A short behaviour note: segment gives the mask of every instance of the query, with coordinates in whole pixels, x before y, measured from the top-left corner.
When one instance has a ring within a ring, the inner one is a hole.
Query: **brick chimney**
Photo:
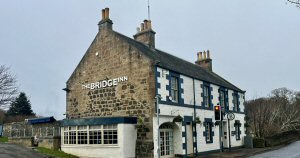
[[[212,71],[212,59],[210,57],[210,51],[208,50],[206,51],[197,53],[197,60],[198,61],[194,62],[203,68],[208,69],[206,70]]]
[[[144,23],[141,23],[141,28],[137,28],[137,33],[133,36],[135,40],[146,44],[147,45],[151,48],[155,48],[155,33],[152,29],[151,22],[150,20],[144,20]]]
[[[106,9],[102,9],[102,19],[99,23],[98,22],[99,30],[104,29],[108,29],[112,30],[112,26],[113,22],[109,19],[109,8],[104,8]]]

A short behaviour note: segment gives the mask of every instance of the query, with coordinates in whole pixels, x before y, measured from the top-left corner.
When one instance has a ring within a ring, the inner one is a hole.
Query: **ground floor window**
[[[212,143],[213,142],[212,138],[213,140],[212,135],[212,122],[205,122],[205,127],[206,139],[206,143]]]
[[[65,144],[97,144],[114,145],[118,144],[118,136],[117,125],[115,124],[113,125],[106,125],[86,126],[74,126],[64,127],[62,133],[63,134],[62,138],[65,140],[61,141]]]
[[[236,140],[240,140],[241,131],[240,130],[241,124],[239,120],[235,120],[234,127],[235,127],[236,139]]]
[[[240,126],[235,126],[236,136],[236,140],[240,140],[240,134],[241,134],[240,130]]]

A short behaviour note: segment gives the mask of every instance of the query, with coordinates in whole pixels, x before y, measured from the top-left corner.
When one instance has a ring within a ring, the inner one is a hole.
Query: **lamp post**
[[[157,121],[157,152],[158,158],[160,158],[160,138],[159,123],[159,99],[161,99],[161,96],[160,95],[156,95],[155,99],[156,97],[156,107]]]

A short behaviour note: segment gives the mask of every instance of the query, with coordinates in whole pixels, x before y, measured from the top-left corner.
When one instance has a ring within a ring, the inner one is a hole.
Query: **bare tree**
[[[294,92],[286,88],[280,88],[272,91],[270,96],[265,98],[261,98],[250,100],[245,103],[245,110],[247,117],[247,121],[250,126],[250,131],[257,137],[267,137],[279,133],[292,130],[296,130],[300,129],[300,92]]]
[[[15,76],[10,73],[9,72],[9,68],[3,65],[0,65],[0,108],[7,108],[7,107],[14,98],[17,93],[16,79]]]
[[[300,8],[300,0],[287,0],[287,2],[294,4],[299,8]]]

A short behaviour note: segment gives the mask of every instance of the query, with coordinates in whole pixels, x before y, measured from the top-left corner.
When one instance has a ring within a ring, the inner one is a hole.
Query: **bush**
[[[253,146],[256,148],[264,148],[265,146],[265,140],[262,138],[253,138]]]

